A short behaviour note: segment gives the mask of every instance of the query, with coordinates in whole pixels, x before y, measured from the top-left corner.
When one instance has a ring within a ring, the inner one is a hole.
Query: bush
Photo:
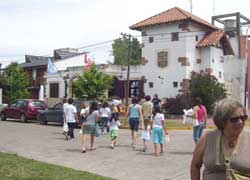
[[[166,114],[179,115],[183,114],[183,109],[191,108],[191,104],[190,97],[187,95],[178,95],[177,97],[173,98],[166,98],[164,103],[162,105],[162,109]]]

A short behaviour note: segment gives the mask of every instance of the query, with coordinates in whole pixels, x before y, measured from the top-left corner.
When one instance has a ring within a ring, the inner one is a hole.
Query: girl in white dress
[[[151,128],[150,124],[149,122],[151,121],[144,121],[143,128],[141,136],[141,138],[143,141],[143,147],[144,145],[143,150],[143,152],[146,152],[147,148],[147,145],[150,140]]]

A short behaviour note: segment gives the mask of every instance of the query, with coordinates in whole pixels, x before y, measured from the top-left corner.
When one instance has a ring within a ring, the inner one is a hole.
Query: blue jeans
[[[194,127],[193,128],[193,139],[195,143],[196,145],[198,141],[202,134],[204,127],[204,122],[199,122],[199,125]]]
[[[109,129],[108,124],[109,118],[107,117],[101,117],[99,124],[100,126],[101,132],[105,132],[104,131],[105,126],[107,130],[107,133],[109,133]]]

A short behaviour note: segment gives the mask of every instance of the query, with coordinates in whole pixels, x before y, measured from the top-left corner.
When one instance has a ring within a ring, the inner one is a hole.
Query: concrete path
[[[142,152],[142,141],[138,137],[138,144],[134,150],[129,146],[130,142],[130,130],[120,130],[119,134],[118,145],[113,150],[109,148],[110,142],[108,135],[102,135],[96,139],[95,145],[98,148],[94,151],[89,151],[85,154],[81,154],[81,139],[79,133],[79,129],[75,130],[76,138],[67,142],[62,134],[62,129],[60,126],[52,125],[44,126],[37,123],[23,123],[12,121],[0,121],[0,151],[14,153],[19,155],[25,157],[45,162],[64,166],[80,170],[87,171],[100,175],[114,178],[120,180],[189,180],[189,168],[194,147],[191,130],[170,131],[171,142],[166,148],[166,152],[158,157],[152,156],[153,148],[152,142],[149,144],[149,148],[147,152]]]

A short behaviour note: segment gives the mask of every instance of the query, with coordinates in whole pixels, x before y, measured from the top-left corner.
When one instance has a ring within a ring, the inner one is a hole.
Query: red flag
[[[92,64],[92,60],[91,62],[90,57],[89,59],[86,52],[84,55],[84,63],[85,63],[84,67],[84,71],[87,71],[90,67]]]

